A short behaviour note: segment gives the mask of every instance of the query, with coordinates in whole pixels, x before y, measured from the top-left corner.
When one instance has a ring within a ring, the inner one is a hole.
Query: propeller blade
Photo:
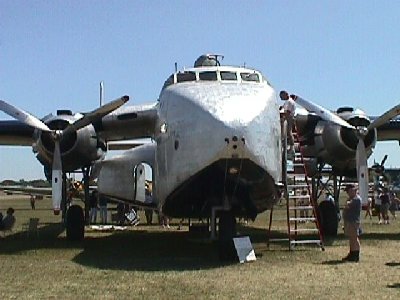
[[[359,141],[357,146],[356,157],[357,171],[358,185],[359,193],[363,203],[367,203],[368,199],[369,184],[368,173],[367,156],[363,139],[360,136]]]
[[[58,215],[60,211],[61,202],[62,198],[62,166],[60,148],[60,143],[58,139],[56,139],[55,142],[54,154],[53,158],[52,173],[52,192],[53,210],[55,215]]]
[[[387,122],[387,121],[400,114],[400,104],[395,106],[380,116],[371,123],[367,128],[369,130],[376,128]]]
[[[383,167],[388,157],[387,153],[382,160],[380,164],[381,167]]]
[[[68,126],[62,131],[62,135],[70,133],[78,130],[100,119],[111,112],[115,110],[124,104],[129,100],[129,96],[124,96],[122,97],[114,100],[88,113],[85,113],[83,117],[72,124]]]
[[[310,112],[313,112],[324,120],[335,123],[336,124],[351,129],[356,129],[356,128],[340,117],[334,113],[328,110],[321,106],[310,101],[304,99],[298,96],[295,97],[295,102]]]
[[[20,109],[13,106],[2,100],[0,100],[0,110],[12,117],[26,124],[41,130],[46,131],[51,131],[46,124],[34,116]]]

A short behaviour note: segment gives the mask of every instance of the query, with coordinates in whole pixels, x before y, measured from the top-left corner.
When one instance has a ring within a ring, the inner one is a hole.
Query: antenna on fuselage
[[[104,98],[104,83],[102,80],[100,83],[100,106],[104,105],[103,104]]]
[[[175,61],[175,74],[178,70],[177,61],[176,63]]]

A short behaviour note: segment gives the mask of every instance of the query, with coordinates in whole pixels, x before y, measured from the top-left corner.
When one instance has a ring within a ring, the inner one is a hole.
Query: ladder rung
[[[289,242],[292,244],[310,244],[314,243],[318,244],[322,244],[323,243],[319,240],[293,240]]]
[[[296,229],[291,229],[290,231],[291,233],[300,232],[318,232],[318,229],[316,228],[300,228]]]
[[[310,196],[308,195],[289,195],[289,198],[292,199],[310,199]]]
[[[293,206],[288,208],[290,209],[288,210],[311,210],[314,208],[311,206]]]
[[[296,162],[291,165],[294,167],[304,167],[304,163],[296,163]]]
[[[317,219],[314,217],[291,217],[290,216],[289,221],[314,221]]]
[[[280,241],[289,241],[289,238],[274,238],[272,239],[267,240],[271,242]]]
[[[306,177],[306,174],[304,173],[293,173],[287,172],[287,175],[290,176],[305,177]]]
[[[306,184],[294,184],[292,185],[287,185],[288,188],[304,188],[309,186]]]

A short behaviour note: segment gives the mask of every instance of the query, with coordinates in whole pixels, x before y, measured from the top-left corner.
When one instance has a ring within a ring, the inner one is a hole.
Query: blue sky
[[[78,111],[89,111],[98,106],[99,82],[104,79],[106,100],[110,100],[125,94],[131,95],[130,102],[136,104],[156,101],[164,80],[173,71],[175,61],[179,67],[190,66],[201,53],[216,53],[225,55],[223,63],[253,67],[261,71],[277,90],[286,89],[331,109],[343,106],[354,106],[362,109],[372,116],[380,114],[400,102],[399,68],[400,64],[399,1],[318,1],[314,0],[302,1],[137,1],[41,1],[1,0],[0,8],[0,98],[41,117],[62,108]],[[0,179],[43,178],[42,167],[33,155],[31,148],[1,146],[0,151]],[[381,160],[385,152],[389,154],[386,166],[400,166],[398,142],[379,143],[371,159]],[[10,118],[0,113],[0,120]]]

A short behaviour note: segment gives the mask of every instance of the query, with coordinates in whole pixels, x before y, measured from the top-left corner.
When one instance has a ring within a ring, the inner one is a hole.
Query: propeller
[[[376,172],[374,173],[381,174],[384,172],[384,165],[388,157],[387,153],[383,158],[380,164],[378,164],[374,159],[374,163],[372,167],[372,169]]]
[[[372,130],[382,125],[392,118],[400,114],[400,105],[397,105],[386,112],[377,118],[371,123],[367,127],[363,126],[359,126],[355,127],[334,113],[326,109],[319,105],[292,94],[290,97],[298,104],[309,111],[314,113],[326,121],[335,123],[336,124],[354,130],[355,133],[358,139],[356,154],[356,162],[358,185],[359,193],[363,202],[366,202],[368,198],[369,182],[368,175],[367,156],[365,148],[364,139],[370,129]]]
[[[54,214],[58,215],[60,211],[60,207],[62,198],[62,164],[60,148],[60,142],[63,137],[88,125],[100,119],[121,106],[129,100],[129,96],[124,96],[114,100],[88,113],[84,113],[82,118],[79,119],[62,130],[52,130],[43,122],[31,114],[13,106],[2,100],[0,100],[0,110],[14,118],[26,124],[43,131],[50,132],[55,144],[54,149],[52,167],[52,194]]]

